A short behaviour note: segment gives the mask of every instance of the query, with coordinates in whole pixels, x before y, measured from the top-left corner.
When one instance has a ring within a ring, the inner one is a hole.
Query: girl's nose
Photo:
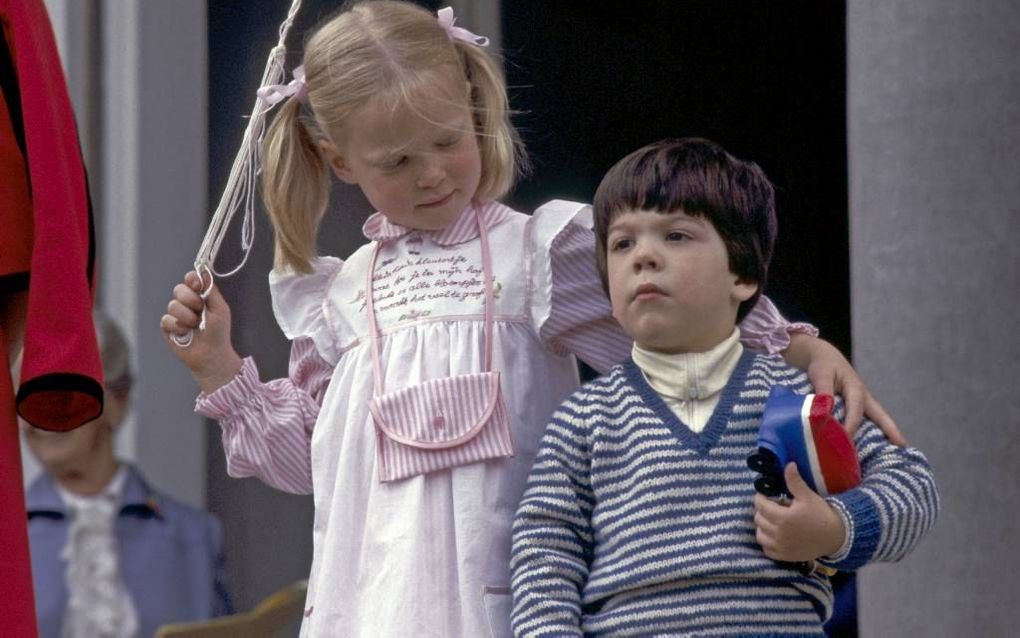
[[[438,161],[430,161],[426,163],[418,177],[417,184],[419,188],[424,189],[434,188],[440,184],[444,176],[444,172],[442,167]]]

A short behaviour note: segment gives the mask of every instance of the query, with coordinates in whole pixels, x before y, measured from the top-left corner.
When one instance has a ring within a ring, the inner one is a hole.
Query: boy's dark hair
[[[604,288],[608,294],[607,263],[607,233],[612,220],[623,211],[650,210],[665,214],[678,211],[710,221],[721,237],[727,250],[730,271],[744,282],[756,283],[758,288],[755,294],[739,306],[737,317],[739,323],[753,307],[765,286],[777,231],[773,186],[757,164],[737,159],[716,143],[700,138],[661,139],[624,157],[609,170],[599,185],[594,200],[594,222],[597,246],[597,264]]]

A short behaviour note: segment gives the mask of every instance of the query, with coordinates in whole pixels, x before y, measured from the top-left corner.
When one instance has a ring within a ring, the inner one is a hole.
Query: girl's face
[[[439,230],[452,223],[475,196],[481,176],[481,159],[470,109],[464,97],[453,100],[447,96],[460,95],[450,74],[437,75],[434,90],[411,105],[402,102],[395,109],[372,102],[356,112],[345,125],[345,139],[336,147],[324,141],[322,146],[335,173],[346,182],[359,185],[370,203],[393,223],[421,230]]]

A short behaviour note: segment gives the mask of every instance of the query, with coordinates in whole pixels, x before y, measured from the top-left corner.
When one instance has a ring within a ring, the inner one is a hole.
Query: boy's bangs
[[[658,157],[653,155],[634,159],[632,166],[618,166],[617,179],[608,182],[600,195],[601,204],[608,212],[609,222],[622,212],[634,210],[654,211],[665,214],[681,210],[692,216],[704,216],[706,211],[717,208],[721,203],[713,200],[706,188],[705,180],[676,179],[681,167],[669,165]]]

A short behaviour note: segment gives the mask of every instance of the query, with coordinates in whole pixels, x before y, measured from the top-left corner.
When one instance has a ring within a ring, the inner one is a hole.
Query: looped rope
[[[240,147],[233,164],[223,193],[193,263],[195,272],[199,274],[203,282],[202,299],[206,298],[211,290],[214,276],[228,277],[239,271],[246,263],[250,255],[254,239],[254,213],[257,178],[261,168],[261,144],[264,136],[266,116],[277,102],[271,102],[261,95],[257,95]],[[287,16],[280,26],[278,44],[271,50],[259,87],[280,84],[284,76],[285,40],[303,0],[293,0]],[[241,245],[243,256],[241,262],[227,272],[216,271],[215,261],[234,215],[239,209],[243,209],[241,233]],[[190,329],[187,334],[181,336],[173,335],[173,342],[181,347],[187,347],[193,341],[193,333]],[[199,331],[205,328],[205,309],[203,308]],[[209,273],[209,284],[206,288],[203,273]]]

